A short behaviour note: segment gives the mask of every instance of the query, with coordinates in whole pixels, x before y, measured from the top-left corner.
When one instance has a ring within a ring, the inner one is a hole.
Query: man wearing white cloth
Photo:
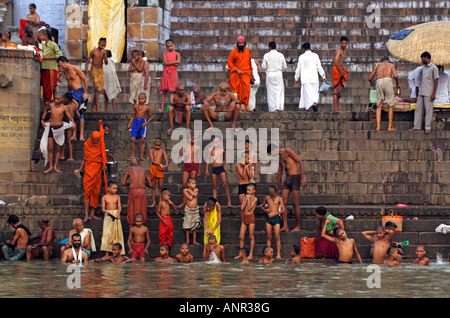
[[[261,65],[262,70],[266,72],[266,82],[267,96],[268,108],[269,112],[276,112],[284,110],[285,93],[285,89],[282,72],[287,69],[287,65],[285,60],[284,55],[276,50],[276,43],[273,41],[269,43],[269,52],[264,55],[263,61]]]
[[[45,174],[53,171],[56,172],[61,173],[57,166],[65,141],[65,130],[74,127],[73,119],[68,109],[62,103],[62,97],[61,93],[57,93],[52,101],[47,104],[45,108],[41,119],[41,123],[44,129],[44,132],[41,139],[40,149],[43,154],[45,161],[45,166],[49,161],[50,168],[44,171]],[[49,111],[51,112],[50,122],[45,123],[44,121]],[[53,165],[53,150],[56,142],[55,153],[55,161]],[[63,121],[64,118],[70,121],[68,123]]]
[[[319,101],[319,88],[320,84],[318,75],[320,75],[324,82],[327,80],[318,55],[312,52],[310,47],[310,43],[306,42],[302,46],[304,53],[299,56],[298,63],[294,76],[295,84],[299,85],[299,78],[301,81],[301,93],[299,105],[300,109],[308,110],[312,107],[314,111],[317,111],[317,105]]]

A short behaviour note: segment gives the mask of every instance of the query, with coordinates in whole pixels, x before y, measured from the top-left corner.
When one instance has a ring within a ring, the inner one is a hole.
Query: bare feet
[[[94,219],[99,220],[102,218],[100,218],[96,216],[95,216],[92,212],[89,218],[90,219]]]
[[[54,171],[58,173],[62,173],[62,171],[56,168],[54,168]]]
[[[146,161],[146,159],[144,157],[140,157],[140,161]]]
[[[382,128],[378,127],[377,126],[376,131],[380,131],[381,129]]]
[[[195,245],[201,245],[201,244],[195,241],[192,243]]]
[[[50,168],[44,171],[43,173],[46,174],[50,172],[54,171],[52,166],[51,168],[50,166]]]
[[[300,226],[296,226],[292,231],[293,232],[301,232],[301,227]]]
[[[154,208],[155,207],[155,203],[153,203],[153,204],[148,207],[150,208]]]
[[[282,258],[281,255],[277,255],[276,259],[281,259]]]
[[[387,131],[397,131],[397,129],[392,127],[387,129],[389,130]]]
[[[83,221],[83,223],[85,223],[89,220],[91,219],[87,216],[89,215],[86,215]]]
[[[426,135],[427,134],[430,134],[432,132],[430,131],[432,130],[429,129],[425,130]]]
[[[136,156],[134,154],[130,156],[127,160],[130,161]]]
[[[67,161],[74,161],[74,158],[68,158]]]
[[[408,130],[410,131],[419,131],[419,129],[412,128],[410,129]]]
[[[289,228],[288,227],[284,227],[280,229],[280,232],[289,232]]]

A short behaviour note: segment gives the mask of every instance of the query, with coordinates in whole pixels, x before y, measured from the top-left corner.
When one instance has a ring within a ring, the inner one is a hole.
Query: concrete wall
[[[30,168],[30,162],[35,145],[36,137],[39,123],[40,107],[40,64],[34,57],[32,52],[28,51],[8,49],[9,50],[0,50],[0,151],[0,171],[28,171]]]

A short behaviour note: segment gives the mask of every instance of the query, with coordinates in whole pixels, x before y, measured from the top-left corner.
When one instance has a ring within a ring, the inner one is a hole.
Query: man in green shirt
[[[51,35],[49,31],[44,29],[39,32],[39,38],[42,44],[43,54],[41,77],[40,81],[43,88],[44,102],[46,104],[52,100],[57,91],[58,81],[58,66],[56,61],[58,57],[62,56],[62,52],[57,44],[51,40]]]

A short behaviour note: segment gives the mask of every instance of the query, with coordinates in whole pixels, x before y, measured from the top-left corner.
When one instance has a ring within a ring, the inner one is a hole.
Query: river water
[[[447,298],[450,294],[450,265],[446,263],[433,263],[428,267],[417,267],[410,264],[394,267],[384,265],[372,267],[368,264],[338,265],[326,263],[285,264],[281,263],[269,264],[252,263],[246,266],[231,259],[230,264],[207,264],[203,262],[162,264],[154,262],[123,264],[100,263],[69,267],[56,261],[45,262],[37,260],[29,263],[24,262],[10,263],[2,261],[0,265],[0,298],[16,297],[39,298],[81,297],[92,298],[140,298],[144,297],[159,298],[233,298],[237,297],[252,298],[271,298],[346,297],[376,298],[381,297],[408,297]]]

